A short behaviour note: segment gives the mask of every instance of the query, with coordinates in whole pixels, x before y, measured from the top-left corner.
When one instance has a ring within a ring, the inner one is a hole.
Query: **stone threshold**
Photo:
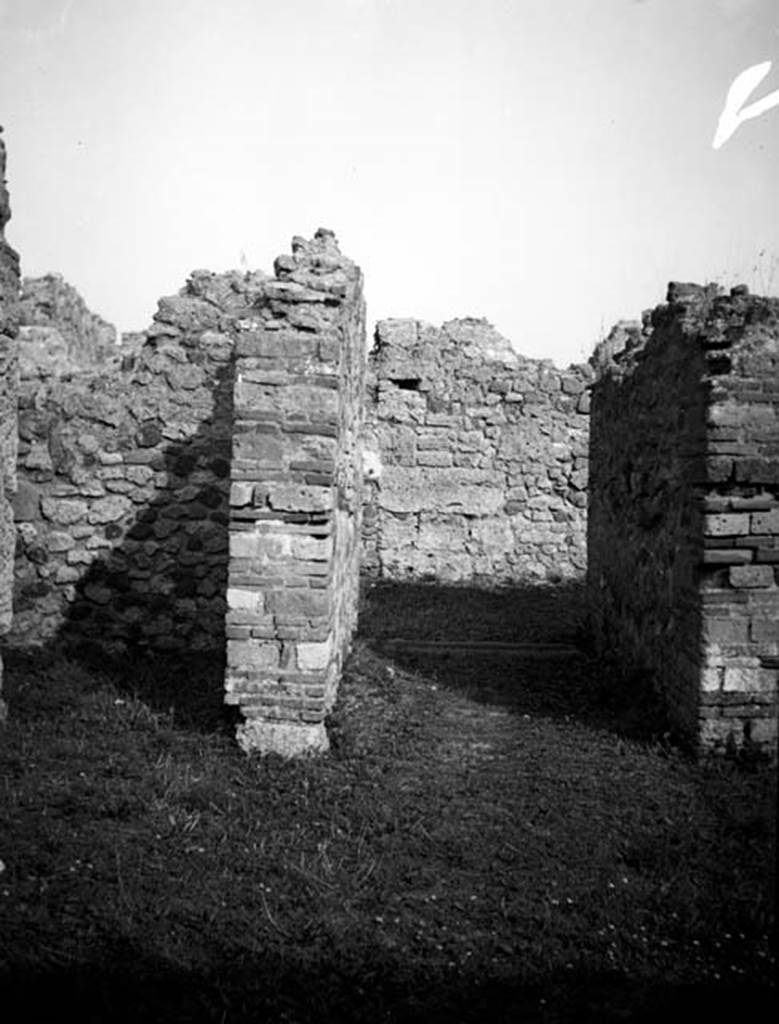
[[[427,653],[435,655],[458,654],[472,654],[501,655],[536,660],[581,657],[583,653],[581,649],[575,645],[567,643],[515,643],[495,641],[456,641],[440,640],[421,641],[398,637],[376,640],[378,646],[389,651],[400,651],[406,653]]]

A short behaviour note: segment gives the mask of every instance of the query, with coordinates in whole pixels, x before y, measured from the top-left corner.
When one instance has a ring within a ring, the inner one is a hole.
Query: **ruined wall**
[[[16,486],[17,408],[17,345],[16,341],[18,317],[19,261],[17,254],[5,241],[4,229],[11,216],[8,193],[5,180],[6,154],[2,138],[0,138],[0,638],[10,628],[12,613],[13,566],[15,539],[11,502]],[[0,657],[0,721],[4,716],[4,705],[2,699],[2,661]]]
[[[197,273],[179,295],[163,299],[138,353],[110,372],[41,378],[35,368],[20,381],[18,488],[15,505],[18,536],[13,641],[22,644],[63,637],[96,643],[117,653],[130,645],[168,650],[221,648],[224,636],[229,476],[232,421],[232,326],[234,317],[248,309],[265,278]]]
[[[113,326],[89,310],[79,293],[58,274],[49,274],[40,278],[23,278],[20,300],[20,357],[22,361],[22,372],[29,377],[36,373],[41,376],[62,375],[99,367],[116,355],[116,331]]]
[[[713,286],[670,285],[667,304],[644,316],[644,326],[619,330],[594,356],[600,376],[592,392],[588,577],[594,641],[599,652],[617,664],[624,675],[642,674],[657,687],[676,729],[694,743],[720,747],[751,743],[770,746],[776,735],[776,682],[779,657],[779,301],[749,297],[742,288],[722,297]]]
[[[588,447],[589,368],[574,366],[563,372],[548,361],[531,360],[515,354],[509,343],[483,320],[453,320],[438,328],[411,319],[379,322],[369,365],[370,380],[366,445],[378,450],[383,465],[379,482],[371,485],[364,526],[365,570],[395,579],[412,578],[500,583],[524,580],[557,580],[581,577],[585,568],[585,526]]]
[[[23,365],[19,402],[18,492],[14,503],[17,530],[15,612],[10,640],[21,645],[63,638],[117,653],[137,647],[159,650],[224,650],[227,612],[227,700],[240,706],[246,721],[239,734],[243,747],[292,753],[327,746],[324,725],[356,619],[362,488],[360,441],[365,384],[364,308],[359,270],[341,255],[331,232],[320,230],[311,242],[295,238],[292,256],[276,260],[276,275],[195,272],[180,294],[161,300],[152,324],[115,362],[110,371],[52,373],[50,361],[41,369],[33,353]]]
[[[340,254],[332,233],[320,230],[312,242],[294,239],[293,256],[276,260],[277,282],[265,287],[265,303],[238,325],[235,396],[235,430],[232,469],[229,587],[228,591],[226,701],[239,707],[245,719],[237,734],[244,749],[293,754],[327,748],[324,720],[330,709],[356,617],[362,493],[360,438],[365,376],[364,308],[360,270]]]

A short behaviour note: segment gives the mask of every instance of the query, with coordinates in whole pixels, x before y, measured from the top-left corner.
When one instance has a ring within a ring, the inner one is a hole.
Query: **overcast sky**
[[[668,279],[749,283],[753,290],[778,293],[779,274],[779,107],[747,122],[716,152],[711,143],[728,88],[740,71],[768,59],[774,65],[753,98],[779,88],[779,3],[769,0],[0,0],[0,124],[4,124],[13,219],[6,232],[29,276],[57,270],[79,289],[91,307],[126,331],[147,326],[160,296],[178,291],[191,269],[270,268],[295,233],[310,236],[319,225],[335,229],[342,249],[365,270],[369,319],[412,316],[437,323],[456,316],[485,316],[525,355],[551,358],[562,365],[585,358],[605,328],[663,300]]]

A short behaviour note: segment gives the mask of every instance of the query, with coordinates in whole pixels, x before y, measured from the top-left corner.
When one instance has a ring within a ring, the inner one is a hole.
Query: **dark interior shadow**
[[[718,347],[708,349],[695,334],[714,296],[710,289],[670,284],[667,305],[656,307],[643,325],[618,325],[595,356],[599,370],[590,392],[589,479],[587,491],[588,611],[587,629],[600,674],[612,700],[632,705],[632,717],[691,753],[698,747],[702,698],[700,680],[702,589],[727,586],[728,567],[703,564],[702,494],[709,488],[728,487],[729,460],[717,458],[709,480],[707,411],[713,384],[711,375],[730,372],[730,357]],[[711,428],[711,438],[720,438],[717,428]]]
[[[503,707],[516,713],[577,720],[628,738],[651,741],[667,738],[668,722],[658,701],[635,680],[632,687],[617,688],[594,657],[588,627],[587,591],[583,582],[524,584],[494,588],[432,583],[406,583],[363,580],[358,631],[369,646],[404,669],[423,675],[439,686],[480,703]]]

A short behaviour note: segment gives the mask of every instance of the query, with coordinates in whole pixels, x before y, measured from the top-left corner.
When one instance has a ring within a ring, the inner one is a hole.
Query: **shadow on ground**
[[[527,983],[517,978],[490,979],[488,971],[437,978],[416,975],[408,966],[376,951],[375,959],[368,954],[363,963],[324,963],[311,967],[271,955],[248,962],[212,964],[195,974],[165,962],[152,960],[130,945],[116,940],[115,964],[0,977],[0,990],[6,1023],[57,1024],[70,1014],[85,1024],[142,1022],[146,1024],[284,1022],[288,1024],[335,1021],[346,1024],[369,1021],[373,1024],[513,1024],[520,1021],[580,1024],[610,1024],[614,1022],[653,1022],[665,1016],[705,1019],[710,1024],[735,1019],[747,1004],[752,1012],[768,1009],[776,995],[769,988],[734,984],[662,985],[616,974],[580,974],[575,971]]]
[[[514,712],[563,719],[575,718],[635,739],[655,739],[665,734],[666,722],[648,687],[639,681],[618,681],[593,660],[588,649],[586,596],[583,584],[528,585],[494,589],[424,583],[393,583],[362,580],[358,636],[385,662],[429,679],[431,683],[480,703],[503,707]],[[223,704],[224,650],[154,651],[127,638],[125,653],[109,656],[90,638],[85,638],[67,622],[58,640],[43,649],[9,650],[5,655],[10,675],[20,678],[50,675],[51,701],[63,692],[62,658],[91,678],[103,677],[124,697],[141,700],[153,711],[169,715],[174,727],[200,733],[233,732],[240,713]],[[47,702],[37,690],[30,714],[37,715]],[[107,570],[101,564],[88,574],[88,581]]]
[[[179,653],[171,654],[132,650],[122,657],[109,657],[93,647],[76,647],[59,641],[42,648],[10,649],[2,653],[6,671],[5,688],[14,718],[24,720],[44,718],[76,706],[85,693],[99,689],[116,692],[117,699],[142,702],[151,712],[164,715],[173,729],[205,735],[220,733],[232,735],[238,718],[237,710],[223,703],[224,655],[220,652]]]
[[[617,679],[612,670],[594,660],[588,639],[588,613],[585,583],[525,584],[491,589],[462,585],[443,585],[435,583],[399,583],[364,581],[358,632],[374,651],[390,659],[403,669],[420,674],[441,688],[451,690],[480,703],[500,706],[520,714],[542,715],[554,718],[575,718],[630,738],[652,740],[668,735],[668,722],[646,679]]]

